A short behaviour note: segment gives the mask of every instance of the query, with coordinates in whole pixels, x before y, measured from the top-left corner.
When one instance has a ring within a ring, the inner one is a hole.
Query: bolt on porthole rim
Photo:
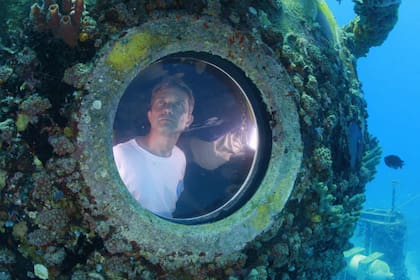
[[[241,251],[246,244],[271,227],[276,221],[288,199],[293,187],[302,160],[302,148],[298,114],[293,100],[286,94],[290,85],[288,75],[282,66],[266,51],[266,47],[246,33],[243,38],[235,40],[239,33],[227,25],[210,18],[177,17],[173,16],[148,22],[138,28],[127,30],[124,35],[108,44],[104,49],[93,70],[86,88],[89,93],[81,104],[78,141],[81,148],[81,169],[94,201],[89,207],[93,218],[106,216],[109,224],[117,229],[119,235],[129,242],[135,242],[152,263],[162,263],[175,253],[177,259],[198,262],[208,262],[221,254],[228,258]],[[189,226],[165,220],[141,208],[132,198],[119,178],[112,156],[112,125],[119,99],[130,82],[139,72],[152,62],[169,55],[185,51],[202,52],[226,59],[243,71],[262,93],[261,97],[270,116],[270,124],[272,135],[270,160],[260,186],[253,196],[239,209],[227,217],[211,223]],[[117,56],[121,51],[126,53],[122,56]],[[102,106],[93,106],[101,101]]]

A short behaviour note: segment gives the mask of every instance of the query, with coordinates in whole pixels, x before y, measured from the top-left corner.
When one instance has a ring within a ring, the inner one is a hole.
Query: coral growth
[[[32,5],[30,15],[35,30],[42,31],[50,30],[55,37],[62,39],[65,43],[71,47],[75,47],[78,41],[83,10],[84,10],[84,0],[76,0],[73,4],[72,0],[63,0],[61,6],[52,0],[44,0],[44,1],[41,7],[36,3]]]
[[[1,85],[7,81],[13,72],[13,69],[5,65],[1,65],[3,66],[0,66],[0,85]]]
[[[372,46],[379,46],[384,42],[388,35],[395,25],[398,19],[398,9],[401,2],[400,0],[372,0],[368,1],[355,1],[355,5],[354,10],[358,16],[343,29],[350,34],[352,39],[352,43],[349,47],[354,55],[357,57],[361,57],[366,55]]]
[[[368,7],[378,8],[387,7],[391,6],[398,5],[401,3],[401,0],[364,0],[362,4]]]
[[[91,69],[92,68],[88,65],[80,63],[77,64],[67,69],[66,69],[64,73],[63,81],[68,84],[74,86],[74,87],[79,89],[83,88],[83,87],[87,80],[88,75]]]
[[[363,155],[361,167],[362,178],[367,182],[372,181],[377,171],[376,170],[376,166],[380,163],[382,155],[382,149],[377,138],[370,135],[369,136],[369,140],[365,145],[365,151]]]
[[[13,119],[9,118],[1,122],[0,123],[0,148],[3,144],[3,142],[10,143],[13,139],[16,133],[16,126],[13,124],[15,123]]]
[[[330,170],[332,165],[332,158],[330,149],[326,147],[322,147],[315,149],[313,155],[313,159],[314,165],[316,170],[320,172],[328,170]]]
[[[27,99],[23,100],[19,107],[20,111],[17,117],[16,124],[18,131],[24,131],[29,123],[35,124],[34,123],[38,122],[38,116],[43,113],[52,106],[47,98],[42,97],[37,94],[35,94],[28,97]]]

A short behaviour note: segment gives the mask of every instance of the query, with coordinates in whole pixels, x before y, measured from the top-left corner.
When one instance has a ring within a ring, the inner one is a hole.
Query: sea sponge
[[[50,30],[54,36],[63,40],[69,47],[75,47],[79,38],[80,26],[81,21],[84,9],[84,0],[78,0],[74,1],[68,0],[63,0],[61,6],[50,0],[44,0],[42,6],[39,6],[37,2],[31,6],[30,17],[33,26],[36,31],[43,31]]]

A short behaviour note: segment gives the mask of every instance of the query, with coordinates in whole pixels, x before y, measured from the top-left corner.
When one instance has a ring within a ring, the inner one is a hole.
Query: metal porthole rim
[[[123,35],[107,44],[97,61],[86,85],[87,95],[81,104],[78,141],[81,148],[81,169],[94,201],[89,207],[93,217],[106,217],[109,224],[127,241],[136,243],[146,258],[153,263],[161,263],[174,258],[196,262],[209,262],[222,255],[228,258],[240,252],[246,245],[262,233],[270,229],[279,217],[293,189],[302,158],[302,147],[298,114],[293,99],[287,95],[290,87],[289,77],[282,65],[271,56],[265,45],[247,34],[243,34],[213,18],[178,17],[174,15],[166,18],[158,19],[148,22],[139,27],[128,30]],[[196,225],[185,225],[165,220],[141,208],[131,196],[120,179],[112,155],[112,136],[113,122],[119,101],[128,85],[141,70],[160,58],[179,52],[203,52],[218,56],[231,62],[242,70],[261,92],[261,97],[270,116],[271,138],[271,153],[267,169],[260,185],[256,192],[242,207],[232,214],[215,222]]]

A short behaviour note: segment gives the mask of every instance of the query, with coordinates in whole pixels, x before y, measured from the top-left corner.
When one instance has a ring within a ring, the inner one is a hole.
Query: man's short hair
[[[194,98],[191,88],[183,81],[179,78],[175,77],[170,77],[164,79],[155,86],[152,91],[151,99],[151,103],[152,105],[154,99],[155,99],[156,94],[166,89],[173,88],[180,90],[186,93],[187,94],[189,109],[189,113],[192,113],[194,106],[195,101]]]

